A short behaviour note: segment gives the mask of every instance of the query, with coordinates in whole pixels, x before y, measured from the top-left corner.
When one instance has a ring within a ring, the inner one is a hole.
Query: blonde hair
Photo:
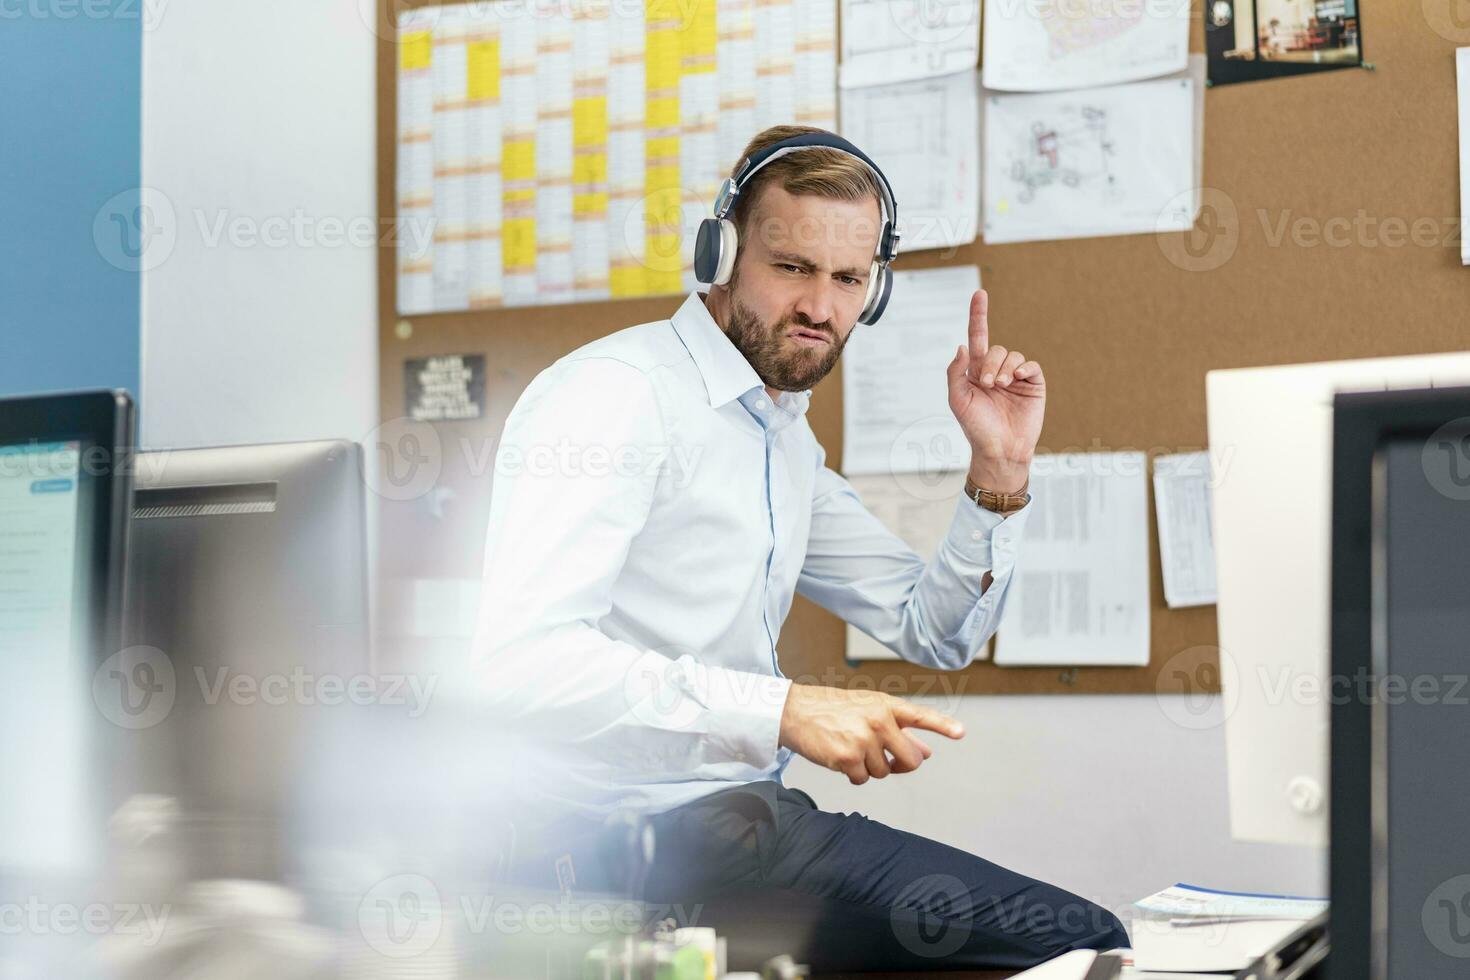
[[[842,151],[824,147],[813,147],[772,160],[758,171],[743,188],[730,214],[740,235],[742,249],[747,225],[764,188],[777,184],[792,195],[809,195],[845,201],[858,201],[871,198],[882,208],[882,193],[876,176],[863,162]],[[780,125],[768,128],[755,136],[747,145],[735,165],[736,170],[745,159],[778,142],[798,136],[822,133],[836,135],[816,127]]]

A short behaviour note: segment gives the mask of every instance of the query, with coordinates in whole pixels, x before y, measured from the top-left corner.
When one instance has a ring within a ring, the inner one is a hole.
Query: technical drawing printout
[[[1000,665],[1145,665],[1149,662],[1150,636],[1147,512],[1147,457],[1141,452],[1063,454],[1039,456],[1033,461],[1030,489],[1033,499],[1007,600],[1007,609],[996,636],[995,662]]]
[[[1194,219],[1194,80],[1175,78],[1071,92],[1009,95],[984,92],[984,126],[983,239],[992,244],[1038,240],[1188,230]]]
[[[1050,91],[1107,85],[1165,75],[1184,69],[1188,52],[1190,0],[1153,0],[1128,3],[1096,3],[1074,0],[1035,0],[1031,2],[994,2],[985,4],[984,57],[984,83],[987,89],[1022,91]]]
[[[842,0],[842,46],[840,84],[844,88],[890,83],[972,70],[976,65],[979,52],[980,0]]]
[[[890,304],[879,323],[858,326],[843,352],[843,472],[848,475],[903,473],[928,476],[969,467],[970,445],[949,408],[946,371],[960,344],[967,343],[970,299],[980,285],[979,267],[969,266],[896,272]]]
[[[669,0],[504,0],[417,8],[399,14],[397,104],[398,310],[405,314],[673,294],[695,286],[691,268],[694,231],[747,141],[769,125],[791,122],[836,129],[836,0],[710,0],[693,4]]]
[[[841,134],[866,150],[891,182],[898,205],[901,252],[966,244],[976,239],[980,205],[979,111],[976,72],[971,70],[942,77],[841,91]]]

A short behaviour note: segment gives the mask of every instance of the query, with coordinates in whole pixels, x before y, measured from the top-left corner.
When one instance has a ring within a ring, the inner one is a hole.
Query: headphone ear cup
[[[721,244],[718,255],[718,264],[712,284],[719,285],[726,285],[732,277],[738,251],[738,233],[734,222],[728,219],[720,219],[719,228]]]
[[[714,282],[720,264],[722,244],[721,221],[712,217],[702,220],[697,230],[693,261],[693,269],[696,279],[701,283],[710,284]]]
[[[870,277],[870,285],[866,304],[858,319],[860,323],[867,324],[876,323],[884,312],[891,296],[893,281],[891,272],[886,265],[874,262],[874,272]]]

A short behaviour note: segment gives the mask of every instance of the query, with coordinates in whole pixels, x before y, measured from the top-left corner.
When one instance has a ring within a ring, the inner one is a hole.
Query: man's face
[[[778,186],[766,186],[757,201],[755,213],[745,227],[742,248],[730,284],[711,291],[716,307],[724,313],[722,327],[768,387],[786,391],[804,391],[826,376],[834,366],[862,310],[881,228],[879,205],[874,199],[851,202],[806,195],[795,196]]]

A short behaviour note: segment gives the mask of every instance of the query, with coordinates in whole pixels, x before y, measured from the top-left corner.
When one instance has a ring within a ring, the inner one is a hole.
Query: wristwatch
[[[998,513],[1007,514],[1018,511],[1028,504],[1031,498],[1028,492],[1029,478],[1020,490],[1014,493],[1002,493],[978,487],[967,475],[965,483],[965,495],[979,506]]]

